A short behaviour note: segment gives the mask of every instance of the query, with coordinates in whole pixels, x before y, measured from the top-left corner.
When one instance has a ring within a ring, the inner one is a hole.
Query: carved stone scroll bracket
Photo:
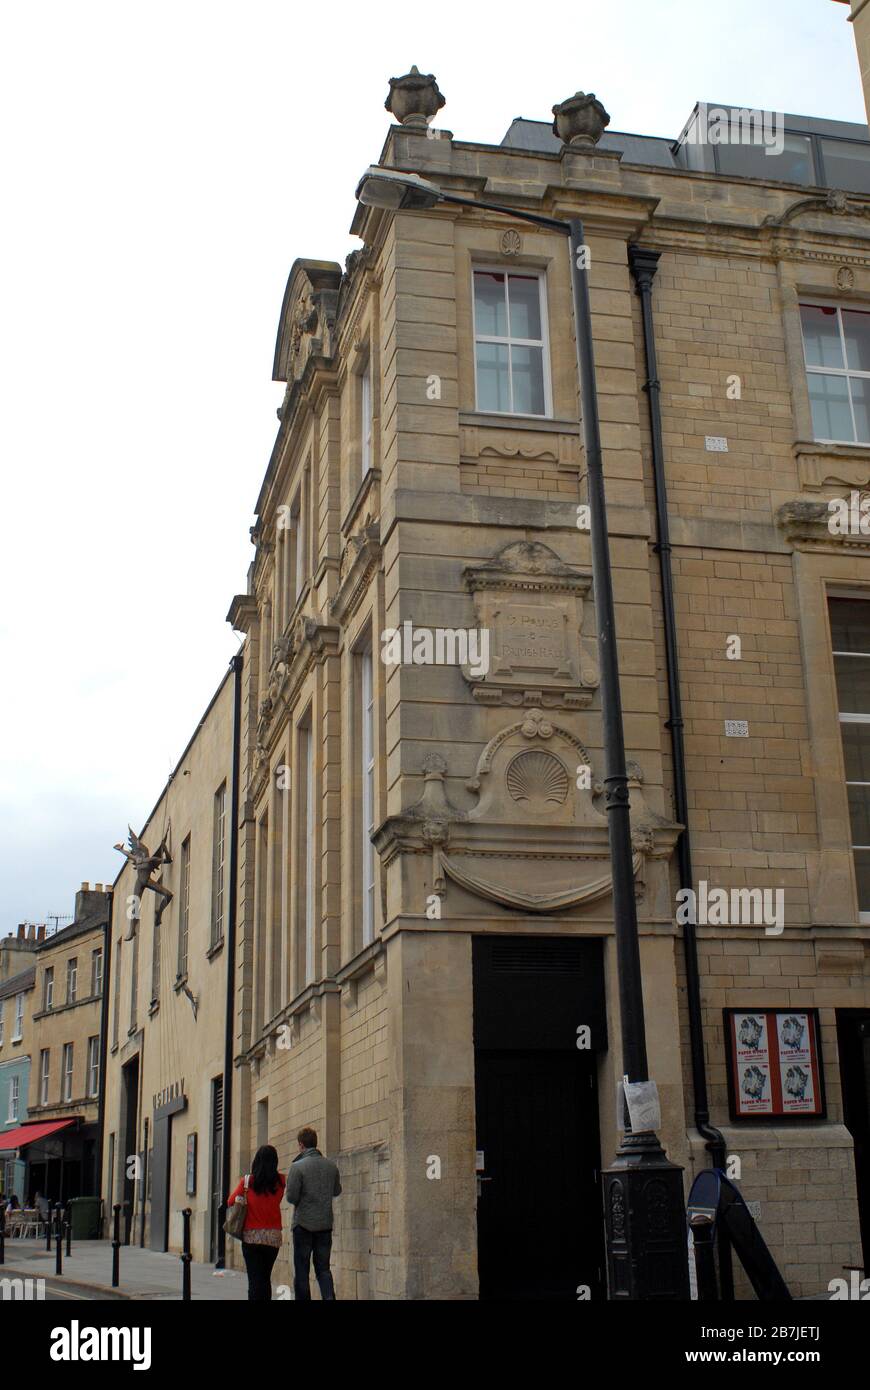
[[[856,489],[854,500],[850,495],[843,498],[836,509],[831,509],[834,499],[822,500],[798,498],[780,505],[774,518],[786,540],[797,550],[828,550],[836,553],[851,552],[870,554],[870,489]],[[841,510],[846,513],[844,524],[840,515]]]

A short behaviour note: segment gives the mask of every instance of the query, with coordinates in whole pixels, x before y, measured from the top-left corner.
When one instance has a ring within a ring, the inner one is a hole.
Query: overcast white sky
[[[342,260],[359,242],[348,234],[357,177],[379,154],[390,119],[383,107],[389,79],[416,65],[435,74],[448,103],[437,122],[463,139],[497,143],[515,115],[549,120],[551,105],[582,87],[604,100],[614,129],[676,136],[697,99],[852,120],[865,120],[849,8],[829,0],[584,0],[539,10],[514,4],[312,4],[110,0],[0,0],[0,127],[3,131],[0,269],[0,458],[2,462],[0,660],[0,935],[22,920],[70,912],[81,879],[112,881],[122,860],[111,848],[130,822],[139,829],[238,645],[224,619],[231,597],[245,588],[252,509],[274,437],[282,389],[270,380],[277,319],[287,274],[295,256]]]

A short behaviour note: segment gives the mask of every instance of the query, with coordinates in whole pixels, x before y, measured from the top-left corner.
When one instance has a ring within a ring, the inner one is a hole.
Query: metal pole
[[[226,1262],[226,1235],[224,1227],[226,1197],[230,1189],[230,1175],[234,1079],[233,1055],[234,1051],[236,931],[238,888],[238,857],[243,657],[238,652],[230,662],[234,675],[233,716],[233,748],[229,861],[229,888],[226,941],[226,989],[220,1174],[221,1196],[217,1219],[216,1269],[224,1269]]]
[[[112,1277],[112,1288],[119,1287],[119,1267],[120,1237],[120,1221],[121,1205],[117,1203],[113,1206]]]
[[[0,1212],[0,1265],[5,1264],[5,1235],[6,1211],[5,1206]]]
[[[672,746],[674,811],[676,821],[683,826],[676,845],[679,887],[694,889],[679,661],[678,651],[661,406],[661,385],[658,375],[652,289],[661,253],[634,245],[629,248],[629,265],[641,304],[646,370],[645,390],[648,400],[652,467],[656,504],[657,551],[659,560],[669,707],[668,727]],[[712,1167],[725,1170],[727,1153],[723,1134],[710,1123],[700,979],[694,912],[682,928],[686,973],[686,993],[696,1129],[707,1142]],[[723,1225],[717,1233],[722,1301],[734,1301],[734,1287],[729,1236]]]
[[[191,1278],[190,1265],[192,1257],[190,1249],[190,1225],[192,1209],[188,1207],[182,1210],[183,1224],[183,1252],[181,1256],[182,1266],[182,1301],[191,1301]]]
[[[72,1238],[71,1229],[72,1223],[71,1219],[72,1215],[70,1205],[68,1204],[65,1212],[66,1226],[66,1253],[67,1257],[71,1257],[71,1248]]]
[[[613,882],[614,923],[616,938],[624,1074],[632,1081],[648,1081],[640,956],[637,924],[629,802],[615,628],[614,609],[588,283],[583,225],[579,219],[570,219],[571,270],[590,515],[593,580],[598,636],[605,772],[604,782]]]
[[[629,1084],[649,1081],[628,788],[615,627],[613,589],[596,384],[588,274],[589,255],[581,219],[573,218],[567,223],[590,520],[593,581],[597,624],[605,770],[605,803],[608,822],[622,1050],[622,1071]],[[653,1129],[632,1133],[627,1107],[623,1100],[624,1132],[614,1163],[603,1174],[609,1298],[613,1300],[681,1300],[689,1297],[682,1170],[668,1160]]]
[[[55,1258],[55,1273],[60,1275],[62,1271],[63,1235],[62,1210],[60,1202],[57,1202],[55,1209],[55,1237],[56,1241]]]

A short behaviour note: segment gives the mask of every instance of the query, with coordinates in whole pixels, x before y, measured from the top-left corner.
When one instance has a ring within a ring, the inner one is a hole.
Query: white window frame
[[[0,1048],[3,1045],[5,1032],[5,1000],[0,1000]]]
[[[189,967],[190,886],[192,844],[190,834],[182,842],[180,854],[180,875],[177,964],[177,978],[182,979],[187,975]]]
[[[91,977],[91,989],[92,997],[101,997],[103,990],[103,947],[97,947],[92,952]]]
[[[54,966],[46,968],[44,980],[44,996],[43,1007],[45,1011],[50,1011],[53,1007],[54,975]]]
[[[100,1061],[99,1046],[99,1036],[93,1036],[88,1039],[87,1072],[87,1097],[92,1098],[97,1097],[99,1093],[99,1065]]]
[[[314,889],[315,879],[314,847],[315,841],[314,804],[314,746],[313,716],[311,722],[300,729],[303,745],[303,754],[305,761],[305,884],[304,907],[304,981],[305,986],[313,982],[315,975]]]
[[[853,432],[852,438],[845,440],[813,435],[814,441],[822,443],[836,443],[860,446],[870,446],[870,439],[862,440],[858,438],[851,386],[848,378],[853,377],[870,380],[870,371],[855,370],[845,366],[841,368],[829,368],[810,365],[807,360],[807,354],[801,318],[800,322],[802,347],[808,396],[809,398],[809,374],[816,374],[846,378],[848,403]],[[818,307],[836,311],[843,362],[847,363],[846,345],[842,317],[843,309],[867,313],[870,317],[870,305],[845,304],[799,295],[798,306],[799,319],[801,307]],[[812,421],[812,405],[810,400],[810,417]]]
[[[360,742],[362,798],[361,802],[362,906],[362,945],[370,945],[374,938],[374,858],[375,850],[371,840],[374,824],[374,691],[372,652],[368,650],[360,652]]]
[[[21,1040],[23,1036],[23,1025],[25,996],[22,991],[15,996],[15,1013],[14,1030],[11,1041],[16,1042]]]
[[[361,480],[365,479],[373,464],[373,438],[374,430],[372,364],[371,352],[370,351],[359,374],[360,428],[360,470]]]
[[[841,598],[861,601],[868,603],[868,612],[870,612],[870,592],[850,590],[842,588],[829,588],[826,593],[826,609],[830,612],[827,600]],[[870,714],[844,712],[839,710],[839,692],[836,692],[838,724],[855,724],[870,725]],[[844,652],[833,648],[833,639],[831,643],[832,660],[837,657],[870,657],[870,652]],[[858,910],[858,919],[860,923],[870,923],[870,910]],[[847,790],[850,785],[866,786],[870,783],[855,781],[844,777],[844,785]],[[870,849],[870,845],[854,845],[851,840],[851,823],[850,825],[850,853],[857,849]],[[836,662],[832,661],[835,669]],[[846,793],[848,799],[848,789]]]
[[[214,946],[224,939],[224,919],[226,900],[226,830],[227,808],[227,783],[225,779],[216,792],[214,799],[212,898],[210,945]]]
[[[63,1052],[62,1095],[62,1101],[69,1103],[72,1099],[74,1059],[74,1046],[72,1042],[64,1043]]]
[[[553,415],[548,308],[548,285],[546,268],[471,262],[471,290],[473,333],[473,357],[475,400],[475,411],[484,414],[497,414],[512,418],[529,419],[551,419]],[[524,339],[478,333],[476,319],[476,300],[474,276],[477,272],[499,274],[505,276],[505,295],[508,331],[510,326],[508,291],[508,278],[511,274],[538,279],[542,340]],[[542,415],[513,411],[513,372],[510,350],[511,346],[524,347],[543,347],[542,362],[545,410]],[[479,403],[477,352],[478,342],[507,346],[509,355],[509,389],[511,408],[507,411],[496,411],[482,408]]]
[[[77,957],[67,959],[67,995],[66,1000],[67,1004],[76,1002],[77,996]]]
[[[10,1079],[10,1084],[7,1113],[7,1123],[11,1123],[19,1120],[20,1095],[20,1077],[14,1074]]]
[[[48,1101],[50,1081],[50,1049],[42,1049],[40,1055],[40,1105],[47,1105]]]

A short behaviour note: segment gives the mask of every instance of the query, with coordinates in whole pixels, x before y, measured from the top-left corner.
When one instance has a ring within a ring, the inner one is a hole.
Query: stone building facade
[[[31,1020],[35,979],[35,969],[27,966],[28,952],[23,948],[35,945],[35,928],[30,926],[28,937],[22,925],[17,938],[10,934],[0,945],[5,948],[0,956],[0,1195],[16,1194],[23,1203],[26,1197],[27,1178],[26,1159],[16,1145],[4,1144],[4,1135],[18,1130],[26,1118],[32,1051]]]
[[[273,376],[286,386],[275,444],[257,502],[249,583],[227,615],[245,643],[143,831],[151,850],[170,827],[164,883],[172,892],[155,945],[153,894],[133,935],[123,909],[133,890],[129,866],[115,882],[103,1196],[127,1203],[129,1237],[179,1249],[181,1206],[192,1206],[194,1257],[215,1258],[222,1166],[233,1184],[265,1141],[288,1163],[301,1125],[313,1125],[343,1174],[332,1254],[339,1298],[606,1297],[599,1175],[616,1150],[615,1090],[622,1073],[595,614],[566,239],[493,210],[444,204],[415,211],[359,206],[351,230],[363,243],[344,264],[297,259],[281,307]],[[746,138],[713,142],[700,106],[676,141],[566,125],[585,99],[550,123],[515,120],[500,146],[472,144],[430,124],[441,101],[433,80],[414,73],[394,84],[382,166],[433,181],[444,193],[585,223],[615,599],[650,1065],[662,1105],[661,1139],[689,1182],[711,1159],[699,1130],[698,1046],[722,1151],[794,1296],[817,1294],[870,1247],[870,1122],[868,1088],[870,886],[864,732],[869,727],[870,585],[865,493],[870,493],[870,282],[864,128],[787,116],[771,155]],[[691,836],[701,1028],[692,1020],[678,869]],[[688,812],[681,823],[673,734],[673,656],[678,664]],[[662,552],[672,570],[676,649],[668,651]],[[236,928],[214,937],[215,902],[230,893]],[[738,894],[736,916],[706,912],[715,891]],[[549,1177],[531,1200],[527,1172],[539,1159]],[[774,1031],[792,1051],[791,1071],[774,1052]],[[286,1243],[274,1282],[291,1283]],[[745,1036],[767,1027],[769,1053]]]
[[[613,1096],[621,1071],[589,534],[578,511],[585,499],[567,251],[562,237],[494,213],[444,205],[414,212],[359,208],[352,229],[364,243],[345,265],[297,260],[282,305],[274,376],[287,384],[280,428],[258,503],[249,591],[235,600],[229,618],[246,636],[243,698],[236,1048],[238,1066],[236,1170],[266,1137],[289,1155],[296,1127],[312,1122],[345,1174],[333,1255],[340,1297],[465,1298],[604,1292],[598,1176],[616,1144]],[[588,246],[651,1066],[661,1096],[663,1142],[689,1178],[710,1159],[694,1126],[685,972],[676,907],[675,822],[645,345],[634,247],[649,251],[696,887],[782,891],[783,922],[697,923],[702,1015],[712,1119],[793,1294],[815,1294],[861,1253],[859,1197],[867,1214],[865,1043],[870,1014],[860,762],[863,706],[846,667],[862,661],[869,575],[864,535],[830,530],[828,501],[870,487],[870,440],[862,417],[863,313],[870,291],[863,177],[844,146],[867,130],[788,116],[780,163],[755,149],[713,149],[697,136],[698,110],[678,142],[609,133],[597,144],[558,139],[544,122],[515,122],[501,146],[469,144],[414,113],[389,131],[379,164],[430,179],[444,191],[558,217],[583,216]],[[820,1113],[742,1118],[728,1086],[725,1009],[818,1016]],[[540,1148],[554,1177],[549,1202],[524,1212],[522,1172]],[[574,1238],[542,1252],[540,1233],[560,1210]],[[832,169],[851,191],[831,192]]]
[[[102,1187],[107,1221],[117,1203],[123,1207],[122,1237],[155,1250],[181,1249],[183,1208],[191,1208],[191,1247],[195,1260],[215,1260],[222,1178],[223,1096],[227,1002],[226,942],[230,913],[232,739],[235,684],[231,671],[224,678],[138,837],[153,854],[163,840],[170,858],[161,868],[158,882],[172,894],[157,922],[159,896],[145,890],[136,909],[136,871],[128,861],[113,884],[112,953],[109,992]]]
[[[73,922],[37,943],[31,1022],[31,1064],[26,1122],[46,1125],[45,1138],[27,1148],[30,1187],[56,1202],[83,1195],[95,1195],[99,1189],[99,1105],[103,1047],[103,991],[111,894],[100,884],[83,883],[75,898]]]

